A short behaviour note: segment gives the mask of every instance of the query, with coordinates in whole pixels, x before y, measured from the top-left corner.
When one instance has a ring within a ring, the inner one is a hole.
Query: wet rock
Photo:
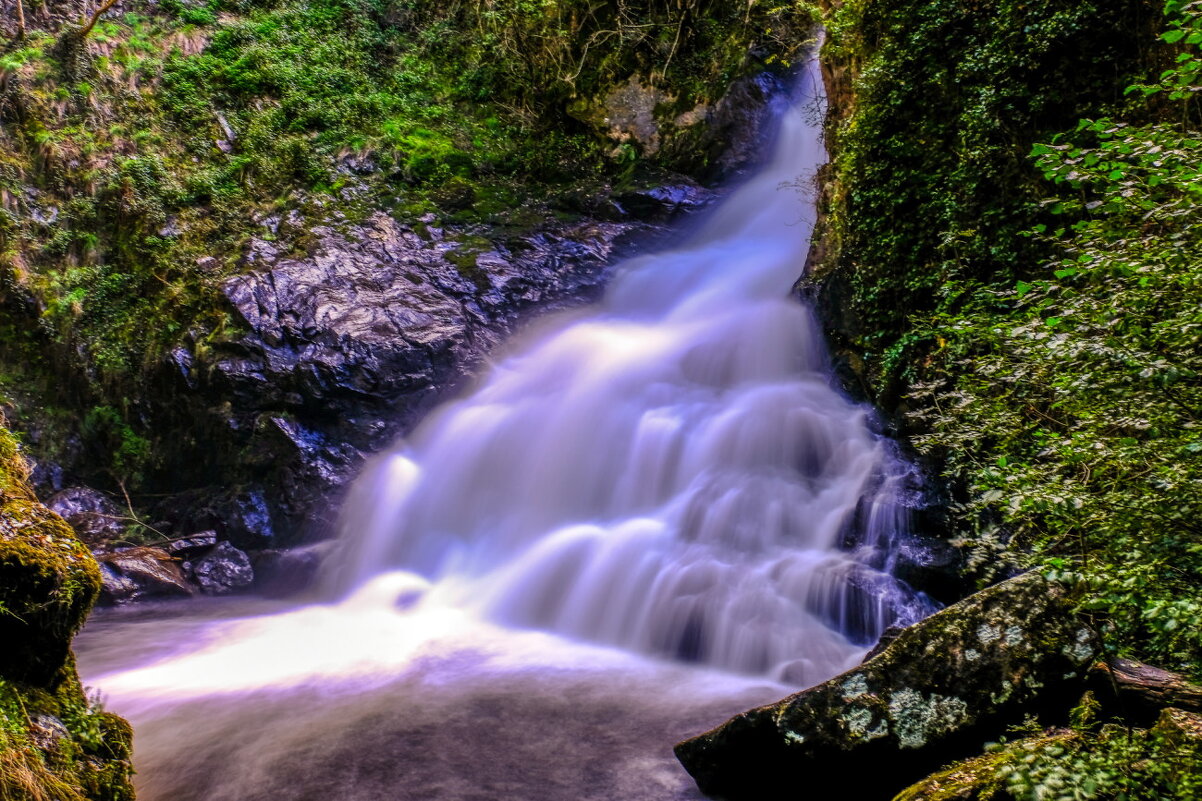
[[[436,218],[409,227],[380,212],[360,226],[313,226],[305,232],[307,256],[260,241],[251,244],[246,261],[251,271],[226,281],[223,292],[246,332],[230,340],[210,344],[189,361],[177,355],[170,368],[175,374],[200,379],[199,394],[223,401],[207,411],[222,418],[209,439],[230,441],[228,458],[255,476],[255,484],[238,490],[235,497],[215,492],[186,501],[177,499],[157,515],[212,528],[241,549],[273,548],[331,532],[333,498],[358,470],[366,452],[378,450],[466,377],[471,366],[503,337],[523,311],[587,293],[600,284],[612,256],[633,232],[652,230],[645,223],[561,223],[537,233],[496,241],[435,228]]]
[[[761,157],[771,118],[766,112],[773,102],[785,102],[787,89],[781,77],[772,73],[762,73],[736,81],[708,115],[705,143],[708,159],[715,166],[711,171],[715,177],[728,177],[738,174],[756,162]],[[826,111],[819,102],[813,109],[805,110],[820,119]]]
[[[248,491],[235,496],[230,504],[228,513],[225,518],[226,528],[225,534],[227,539],[239,548],[250,548],[265,547],[274,540],[275,531],[268,505],[262,491]]]
[[[709,732],[677,745],[677,756],[705,794],[728,799],[772,798],[780,787],[837,783],[848,798],[885,798],[941,765],[974,752],[1028,714],[1051,708],[1066,709],[1079,697],[1099,646],[1091,629],[1077,613],[1066,589],[1031,572],[976,594],[901,632],[883,651],[854,670],[773,704],[746,712]]]
[[[628,192],[620,195],[616,199],[620,206],[636,218],[661,222],[667,221],[682,213],[698,211],[715,200],[717,196],[714,192],[698,185],[689,183],[679,183]]]
[[[168,543],[164,548],[173,556],[185,558],[200,555],[216,545],[218,541],[217,531],[210,530],[201,532],[182,538],[177,538]]]
[[[213,549],[203,556],[189,563],[189,572],[196,582],[206,594],[216,595],[227,594],[249,588],[254,583],[254,573],[249,556],[228,542],[220,542]]]
[[[121,536],[128,525],[123,516],[123,510],[108,496],[96,490],[85,487],[74,487],[58,492],[48,499],[47,506],[65,519],[85,543],[95,548]]]
[[[102,579],[101,603],[119,604],[146,598],[186,597],[193,594],[192,586],[188,583],[178,560],[161,548],[147,546],[120,550],[97,555]]]
[[[30,475],[30,483],[43,495],[53,494],[64,489],[65,483],[65,472],[60,464],[50,462],[39,462],[33,463]]]

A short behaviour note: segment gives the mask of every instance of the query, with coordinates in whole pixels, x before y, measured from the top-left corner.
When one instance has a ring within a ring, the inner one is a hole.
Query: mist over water
[[[892,547],[904,535],[907,468],[871,428],[870,413],[833,389],[817,325],[789,290],[803,268],[815,212],[807,180],[824,160],[817,69],[810,67],[794,97],[777,109],[779,128],[766,166],[733,193],[679,247],[626,262],[600,303],[544,320],[496,358],[471,392],[435,411],[409,438],[373,461],[347,499],[341,552],[326,576],[330,602],[294,607],[244,600],[109,612],[77,641],[83,672],[136,727],[140,799],[213,799],[667,799],[700,797],[671,756],[671,744],[743,709],[851,668],[889,623],[921,617],[930,603],[889,576]]]

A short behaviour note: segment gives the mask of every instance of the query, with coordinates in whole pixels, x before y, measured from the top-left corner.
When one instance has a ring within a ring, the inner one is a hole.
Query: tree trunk
[[[1174,707],[1196,713],[1202,712],[1202,687],[1189,682],[1183,676],[1132,660],[1113,659],[1106,663],[1097,663],[1091,671],[1090,682],[1098,699],[1120,716],[1137,725],[1152,725],[1165,707]]]

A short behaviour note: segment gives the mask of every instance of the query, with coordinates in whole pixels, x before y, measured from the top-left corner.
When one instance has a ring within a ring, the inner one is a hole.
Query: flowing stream
[[[149,801],[201,799],[663,799],[699,797],[671,756],[671,744],[746,707],[827,678],[856,664],[887,625],[928,613],[930,603],[889,576],[892,555],[906,524],[901,502],[908,468],[870,427],[870,412],[834,390],[812,313],[789,294],[806,258],[814,212],[807,181],[824,159],[817,70],[811,65],[793,98],[781,100],[771,156],[756,175],[729,195],[678,247],[625,262],[599,304],[546,318],[498,355],[472,391],[435,411],[410,437],[374,460],[347,499],[341,552],[328,573],[329,602],[295,606],[244,599],[119,610],[101,615],[77,641],[85,677],[136,725],[140,797]]]

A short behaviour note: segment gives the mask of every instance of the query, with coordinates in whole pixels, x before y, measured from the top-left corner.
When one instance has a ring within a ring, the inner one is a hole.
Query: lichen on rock
[[[1053,697],[1060,700],[1083,684],[1099,645],[1078,613],[1068,589],[1030,572],[976,594],[899,633],[898,638],[858,668],[776,703],[747,712],[709,732],[677,745],[676,754],[704,792],[723,799],[760,799],[802,776],[838,775],[848,797],[874,798],[894,793],[910,782],[957,757],[966,756]],[[871,772],[856,767],[871,762]]]

